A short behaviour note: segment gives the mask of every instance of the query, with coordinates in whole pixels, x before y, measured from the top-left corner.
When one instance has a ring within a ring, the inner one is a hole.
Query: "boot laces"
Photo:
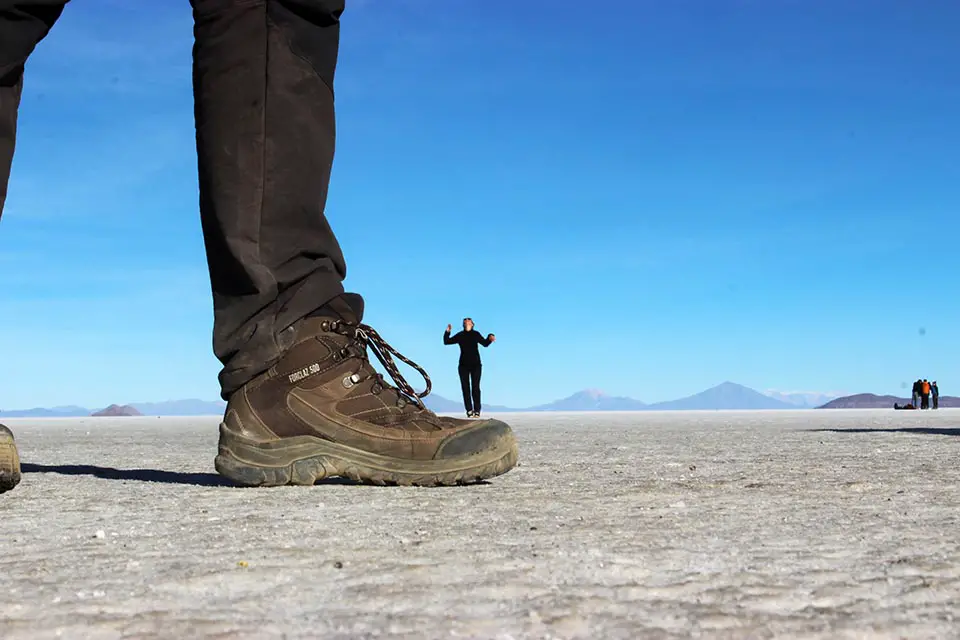
[[[388,384],[380,373],[376,372],[366,378],[375,377],[383,387],[395,390],[401,398],[409,401],[422,410],[427,410],[422,400],[431,392],[432,382],[425,369],[400,353],[382,338],[377,331],[370,326],[362,323],[351,325],[336,321],[333,325],[349,327],[352,331],[341,332],[347,335],[351,334],[360,349],[360,356],[364,359],[369,361],[367,350],[371,351],[383,366],[397,387]],[[418,393],[400,372],[393,356],[417,371],[425,379],[426,387],[424,391]]]

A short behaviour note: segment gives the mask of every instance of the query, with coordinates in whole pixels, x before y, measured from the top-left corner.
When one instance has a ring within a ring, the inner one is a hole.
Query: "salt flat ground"
[[[522,414],[509,416],[521,442],[521,467],[482,486],[434,489],[366,487],[337,482],[311,487],[241,489],[225,485],[213,471],[217,418],[8,420],[19,440],[26,470],[20,487],[0,498],[0,638],[228,637],[589,638],[697,637],[910,638],[957,637],[960,626],[960,411],[903,412],[881,411],[714,412],[611,414]]]

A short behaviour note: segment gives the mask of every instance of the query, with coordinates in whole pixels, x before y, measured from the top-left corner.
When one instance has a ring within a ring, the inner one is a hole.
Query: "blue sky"
[[[590,386],[648,401],[676,398],[729,379],[758,389],[895,392],[919,375],[938,379],[945,394],[960,392],[960,296],[956,295],[958,212],[960,205],[960,83],[956,34],[960,5],[950,0],[911,3],[889,0],[774,1],[640,0],[550,1],[353,0],[345,11],[337,91],[339,137],[328,214],[349,262],[347,286],[367,298],[367,320],[402,352],[429,368],[439,394],[457,398],[456,350],[441,344],[442,328],[469,314],[499,341],[485,353],[484,400],[514,406],[545,402]],[[0,408],[218,397],[217,364],[209,346],[212,316],[199,222],[190,84],[191,17],[188,2],[132,3],[122,0],[77,0],[29,61],[10,193],[0,228]]]

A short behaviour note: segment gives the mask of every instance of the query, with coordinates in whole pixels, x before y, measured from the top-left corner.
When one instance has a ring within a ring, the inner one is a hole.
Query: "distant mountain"
[[[574,394],[568,397],[550,403],[529,408],[525,411],[633,411],[646,409],[647,405],[641,401],[626,397],[609,396],[598,390],[589,389]]]
[[[158,402],[140,402],[127,405],[140,413],[134,415],[157,416],[192,416],[223,415],[226,403],[220,400],[208,401],[191,399]],[[4,411],[0,412],[0,417],[23,418],[82,417],[97,415],[100,411],[76,406],[64,406],[66,407],[43,408]],[[464,410],[462,401],[454,401],[433,393],[424,400],[427,407],[438,413],[462,413]],[[482,410],[486,413],[524,411],[502,406],[485,404]]]
[[[432,393],[424,399],[424,403],[428,408],[437,413],[464,413],[464,408],[462,400],[458,401],[451,400],[436,394]],[[522,411],[524,410],[512,409],[504,406],[483,404],[482,411],[485,413],[510,412]]]
[[[526,408],[512,408],[500,405],[483,405],[484,413],[511,412],[684,410],[746,410],[795,409],[816,406],[820,408],[845,408],[892,407],[895,402],[906,403],[907,399],[867,394],[831,399],[818,405],[811,404],[826,394],[806,393],[785,393],[769,391],[765,394],[732,382],[726,382],[697,394],[681,399],[650,404],[628,397],[612,396],[595,389],[588,389],[549,403]],[[145,416],[185,416],[222,415],[225,407],[223,400],[184,399],[159,402],[141,402],[126,404]],[[45,418],[90,416],[98,411],[76,406],[51,407],[22,410],[0,411],[0,417],[22,417]],[[459,414],[463,412],[462,402],[431,393],[425,400],[427,407],[439,413]],[[960,407],[960,398],[943,396],[940,403],[941,408]]]
[[[781,392],[773,390],[767,390],[764,395],[786,403],[798,408],[812,408],[819,407],[839,397],[839,394],[828,394],[817,392]]]
[[[652,404],[646,407],[650,410],[757,410],[780,409],[796,409],[796,406],[775,399],[744,386],[730,382],[725,382],[710,389],[682,399]]]
[[[149,403],[131,403],[123,406],[131,407],[138,411],[136,415],[159,416],[185,416],[222,415],[226,404],[222,401],[207,401],[191,399]],[[0,412],[0,416],[5,417],[44,418],[67,417],[84,417],[98,414],[101,409],[92,409],[76,406],[64,406],[60,407],[4,411]]]
[[[90,414],[93,417],[114,417],[137,416],[143,415],[135,408],[128,405],[120,405],[112,404],[107,407],[99,411],[94,412]]]
[[[90,410],[82,407],[69,405],[50,408],[36,408],[21,410],[0,411],[0,417],[20,418],[21,417],[40,417],[45,418],[68,417],[86,417],[90,415]]]
[[[213,415],[223,415],[226,404],[223,400],[206,401],[197,399],[185,399],[160,402],[152,402],[134,403],[130,405],[139,410],[141,414],[149,416],[190,416]]]
[[[860,409],[883,408],[893,408],[894,404],[903,405],[909,403],[912,399],[888,395],[877,395],[869,393],[863,393],[843,397],[835,399],[817,408],[820,409]],[[960,408],[960,397],[948,396],[940,396],[939,401],[939,408]]]

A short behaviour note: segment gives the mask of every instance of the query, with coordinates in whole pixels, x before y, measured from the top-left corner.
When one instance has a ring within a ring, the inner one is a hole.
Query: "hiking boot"
[[[5,425],[0,424],[0,493],[8,491],[12,489],[19,483],[21,476],[20,462],[16,445],[12,432]]]
[[[422,398],[429,394],[431,383],[425,371],[386,343],[374,329],[362,323],[362,299],[346,293],[300,323],[295,343],[273,367],[242,387],[230,397],[220,429],[219,451],[214,464],[218,472],[237,483],[246,486],[309,485],[325,477],[342,476],[364,483],[433,486],[471,483],[502,474],[513,468],[518,458],[517,442],[509,425],[497,420],[476,421],[442,417],[425,408]],[[394,356],[417,370],[426,380],[426,390],[419,395],[398,372]],[[373,352],[397,386],[390,385],[370,362],[368,351]]]

